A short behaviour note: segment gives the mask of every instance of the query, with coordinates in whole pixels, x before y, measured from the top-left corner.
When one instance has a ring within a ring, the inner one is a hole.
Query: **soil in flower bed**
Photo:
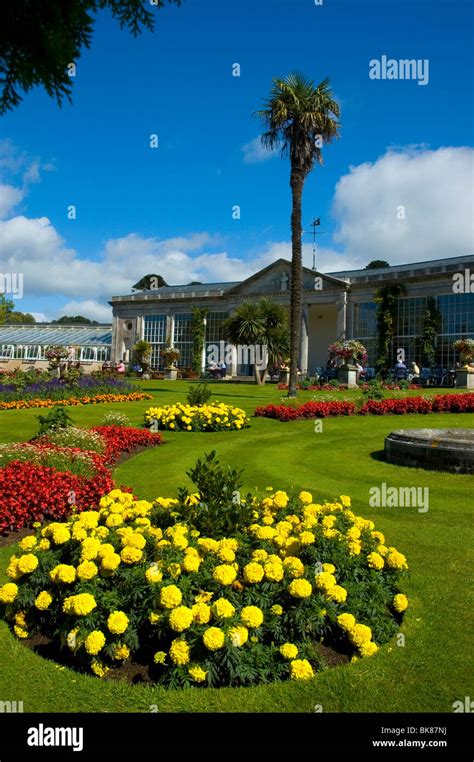
[[[115,680],[133,684],[143,684],[156,685],[159,672],[158,666],[153,664],[153,652],[142,653],[138,651],[133,655],[142,659],[142,662],[133,657],[122,663],[117,662],[117,666],[109,669],[105,680]],[[30,648],[41,657],[52,661],[61,666],[77,671],[77,661],[74,654],[68,648],[58,649],[51,640],[39,633],[31,637],[23,640],[23,644]],[[320,656],[320,662],[324,669],[345,665],[351,661],[348,651],[344,651],[341,643],[341,650],[337,650],[333,647],[320,643],[315,644]]]

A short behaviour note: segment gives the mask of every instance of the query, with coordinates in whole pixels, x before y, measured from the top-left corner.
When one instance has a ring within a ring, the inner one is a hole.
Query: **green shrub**
[[[53,408],[46,416],[39,415],[37,418],[40,424],[38,431],[38,436],[42,436],[52,431],[63,429],[72,425],[73,420],[63,406]]]
[[[193,406],[205,405],[210,400],[212,396],[212,392],[206,383],[197,383],[190,386],[187,395],[187,403]]]

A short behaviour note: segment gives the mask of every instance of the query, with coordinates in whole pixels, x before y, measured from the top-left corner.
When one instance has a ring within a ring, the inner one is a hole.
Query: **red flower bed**
[[[438,395],[432,398],[426,397],[407,397],[402,399],[370,400],[366,402],[358,412],[362,415],[407,414],[426,414],[432,412],[474,412],[474,393],[456,394]],[[322,418],[330,416],[353,415],[357,413],[354,402],[313,402],[304,403],[298,406],[282,405],[270,405],[256,408],[255,415],[279,420],[284,422],[304,418]]]
[[[122,426],[97,426],[90,429],[97,433],[105,439],[106,445],[106,450],[104,454],[105,461],[109,465],[113,465],[123,452],[129,452],[138,447],[156,446],[162,443],[162,438],[159,433],[152,433],[146,429],[142,429]]]
[[[273,418],[282,421],[286,421],[304,418],[323,418],[333,416],[352,415],[356,412],[354,403],[342,401],[324,402],[309,401],[298,406],[294,407],[287,405],[270,405],[256,408],[255,415],[265,417]]]
[[[101,497],[115,487],[113,479],[101,456],[90,454],[94,461],[96,472],[93,478],[88,479],[66,472],[61,472],[56,469],[27,462],[14,461],[0,470],[0,534],[27,526],[36,521],[42,521],[47,518],[61,520],[70,512],[72,503],[80,511],[96,506]]]

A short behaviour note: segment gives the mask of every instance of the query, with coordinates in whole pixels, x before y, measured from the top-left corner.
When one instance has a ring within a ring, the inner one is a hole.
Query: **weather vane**
[[[304,234],[312,234],[313,238],[313,250],[312,248],[313,256],[313,262],[312,267],[313,271],[316,271],[316,235],[326,235],[326,232],[316,232],[316,227],[320,226],[321,222],[320,217],[314,218],[312,223],[311,223],[310,227],[312,227],[312,231],[304,231],[303,235]]]

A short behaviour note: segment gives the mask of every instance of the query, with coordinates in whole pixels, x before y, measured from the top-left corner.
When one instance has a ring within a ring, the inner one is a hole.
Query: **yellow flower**
[[[383,569],[384,565],[384,560],[382,556],[375,552],[371,552],[367,557],[368,561],[368,566],[373,569],[378,570]]]
[[[170,585],[162,587],[160,594],[160,602],[163,607],[172,609],[180,605],[182,601],[182,594],[179,588],[175,585]]]
[[[91,612],[97,605],[94,596],[88,593],[83,593],[72,596],[70,596],[63,601],[63,611],[68,614],[72,613],[81,616],[85,616]]]
[[[0,602],[6,604],[13,602],[17,595],[18,591],[18,586],[14,583],[5,583],[0,589]]]
[[[339,625],[343,630],[348,631],[353,629],[356,623],[356,619],[352,614],[348,613],[343,613],[337,616],[337,621]]]
[[[167,570],[169,573],[173,578],[177,578],[181,573],[181,567],[179,563],[170,563],[167,568]]]
[[[315,584],[318,590],[326,592],[332,587],[336,584],[336,579],[332,573],[326,572],[322,572],[315,575]]]
[[[105,677],[109,670],[109,667],[108,667],[98,660],[94,659],[91,664],[91,669],[95,675],[101,678]]]
[[[179,606],[171,610],[169,618],[169,624],[172,630],[177,632],[181,632],[189,628],[193,621],[193,613],[191,609],[185,606]]]
[[[342,603],[346,601],[347,597],[347,593],[346,589],[341,586],[336,584],[330,587],[325,593],[328,599],[336,602],[337,603]]]
[[[83,540],[81,544],[81,560],[95,560],[101,546],[101,543],[99,539],[90,537]]]
[[[90,580],[98,574],[98,568],[94,562],[90,561],[83,561],[77,568],[77,575],[79,579],[86,580]]]
[[[268,552],[263,549],[258,549],[252,552],[252,559],[257,562],[264,562],[268,557]]]
[[[113,659],[122,661],[126,659],[130,656],[130,650],[128,646],[124,644],[115,644],[113,648]]]
[[[372,655],[378,651],[378,647],[376,643],[370,641],[362,644],[359,648],[359,652],[362,657],[368,657]]]
[[[248,638],[248,632],[247,628],[241,625],[233,627],[229,630],[229,635],[231,643],[234,647],[238,647],[242,646],[247,642]]]
[[[242,609],[241,614],[241,620],[246,627],[253,628],[258,628],[262,623],[264,619],[262,610],[255,606],[247,606]]]
[[[24,628],[19,625],[15,625],[13,629],[18,638],[23,639],[28,637],[29,635],[28,631]]]
[[[129,622],[127,615],[123,612],[119,611],[113,611],[109,616],[107,620],[107,626],[110,632],[114,634],[122,634],[127,629]]]
[[[39,562],[37,557],[33,554],[30,553],[20,556],[17,563],[18,571],[22,574],[32,573],[37,567]]]
[[[166,652],[162,651],[159,651],[154,654],[154,660],[155,664],[165,664],[166,660]]]
[[[213,578],[218,582],[223,585],[230,585],[236,579],[237,573],[235,569],[231,566],[227,564],[222,564],[214,568],[213,574]]]
[[[84,644],[86,652],[91,655],[97,655],[104,645],[105,645],[106,639],[103,633],[99,630],[93,630],[86,638]]]
[[[105,572],[112,572],[116,570],[120,564],[121,558],[117,553],[113,552],[114,553],[109,553],[104,556],[101,561],[101,570]]]
[[[199,569],[201,562],[201,558],[197,555],[185,554],[182,564],[182,567],[185,571],[190,573],[199,571]]]
[[[121,551],[120,556],[122,561],[127,564],[132,564],[137,562],[141,559],[143,554],[141,549],[136,548],[131,546],[125,546]]]
[[[68,528],[65,525],[59,524],[54,527],[52,531],[52,536],[53,542],[57,545],[63,544],[67,542],[71,539],[71,535]]]
[[[203,639],[204,644],[208,650],[217,650],[223,647],[225,640],[225,635],[223,631],[219,628],[215,627],[210,627],[204,632]]]
[[[204,670],[198,665],[188,668],[188,672],[191,678],[196,682],[204,682],[207,676],[207,671]]]
[[[224,547],[218,550],[218,558],[223,562],[228,563],[232,563],[235,559],[235,553],[232,549],[227,547]]]
[[[44,550],[48,550],[50,547],[50,541],[46,538],[42,538],[39,542],[37,546],[37,550],[44,551]]]
[[[288,572],[291,577],[302,577],[304,573],[304,565],[299,558],[290,555],[285,558],[283,562],[284,567]]]
[[[188,644],[183,640],[178,638],[174,640],[171,645],[169,653],[172,660],[176,665],[181,666],[187,664],[189,661],[189,657],[190,649]]]
[[[277,604],[275,604],[270,608],[271,613],[277,616],[281,616],[283,613],[283,609],[281,605]]]
[[[408,598],[403,594],[396,594],[393,599],[393,607],[397,613],[401,613],[408,608]]]
[[[37,542],[36,537],[32,535],[31,535],[24,537],[19,543],[19,547],[24,551],[31,551],[36,546]]]
[[[408,569],[408,567],[405,556],[394,548],[390,548],[388,554],[386,558],[387,565],[391,568],[398,570],[404,570]]]
[[[296,679],[303,680],[310,679],[314,677],[314,672],[312,667],[308,660],[304,659],[290,661],[290,675],[292,679]]]
[[[327,573],[334,574],[336,570],[336,569],[334,565],[330,563],[324,563],[322,566],[324,572],[329,572]]]
[[[347,508],[351,506],[351,499],[349,496],[341,495],[339,499],[341,504],[346,508]]]
[[[295,579],[289,584],[288,590],[291,596],[297,598],[305,598],[310,596],[312,592],[312,585],[305,579]]]
[[[248,583],[257,583],[261,581],[264,576],[264,568],[259,564],[255,562],[249,562],[244,568],[244,580]]]
[[[302,491],[299,495],[299,499],[302,504],[305,505],[312,504],[313,500],[312,494],[306,491]]]
[[[269,560],[265,563],[264,567],[265,575],[270,581],[281,581],[284,576],[284,568],[282,563],[280,559],[276,560]]]
[[[352,629],[348,630],[348,635],[350,640],[352,644],[359,648],[364,644],[368,643],[371,640],[372,636],[371,628],[365,625],[361,624],[356,624]]]
[[[222,598],[217,599],[212,606],[212,611],[217,618],[222,619],[229,618],[233,616],[235,612],[235,608],[226,598],[220,597]]]
[[[51,579],[55,582],[60,582],[65,584],[69,584],[73,583],[76,579],[76,570],[73,566],[65,564],[59,564],[50,571],[49,575]]]
[[[206,604],[201,602],[197,602],[192,607],[193,617],[195,622],[199,624],[206,624],[209,622],[211,615],[211,608]]]
[[[162,580],[162,574],[157,564],[155,563],[149,567],[145,573],[145,578],[149,584],[156,584]]]
[[[48,609],[52,602],[53,598],[51,594],[46,591],[41,591],[37,596],[34,603],[35,607],[39,610],[43,611]]]
[[[296,645],[289,643],[285,643],[279,647],[280,654],[286,659],[291,660],[295,659],[298,654],[298,649]]]
[[[279,490],[273,496],[273,500],[275,507],[280,508],[285,508],[288,504],[289,499],[287,494],[283,491]]]

